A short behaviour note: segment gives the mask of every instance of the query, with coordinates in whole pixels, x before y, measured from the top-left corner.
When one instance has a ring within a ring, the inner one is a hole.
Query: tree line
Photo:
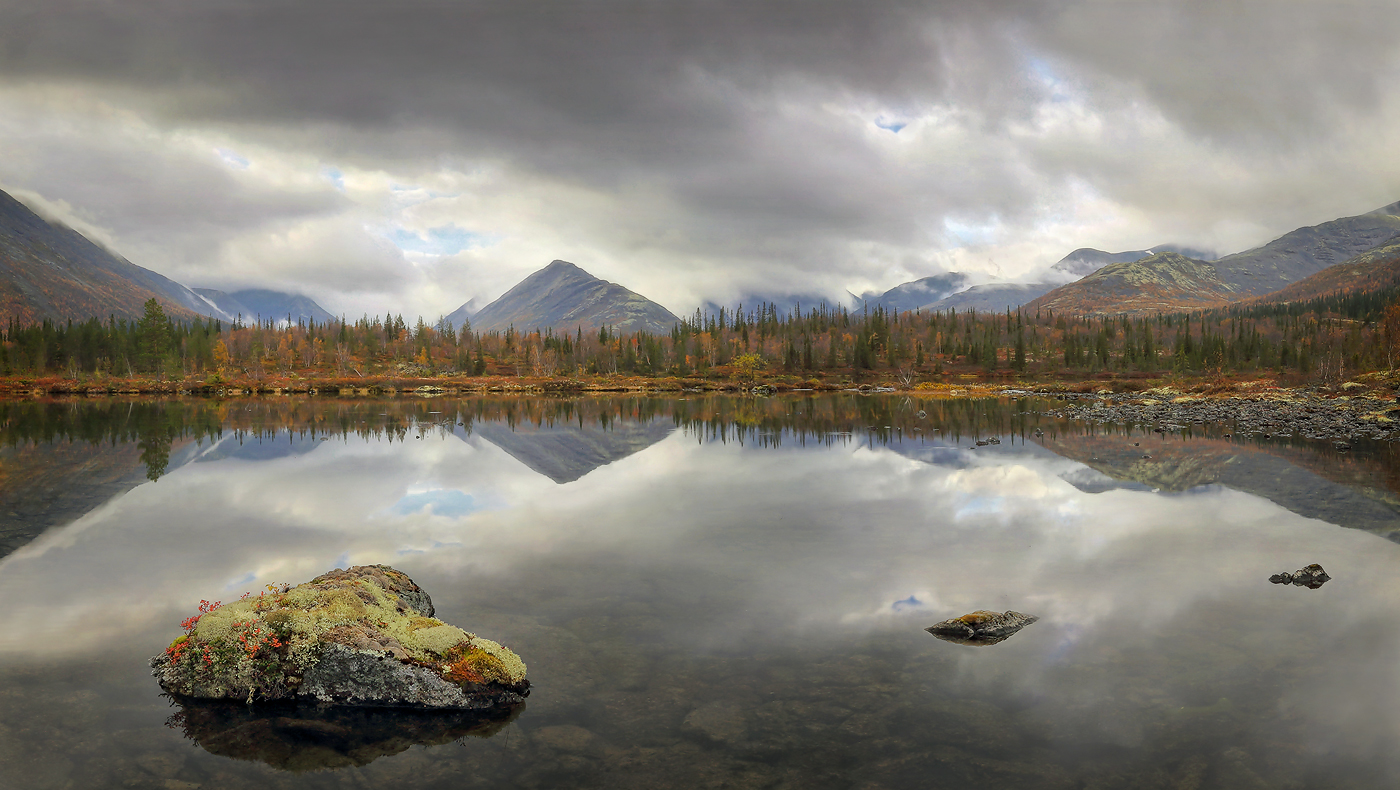
[[[212,319],[176,322],[152,299],[141,318],[31,323],[10,319],[0,338],[0,371],[7,375],[61,375],[71,377],[283,377],[570,376],[604,375],[718,377],[737,372],[915,380],[946,373],[1045,376],[1109,372],[1202,373],[1270,371],[1340,377],[1354,372],[1393,368],[1400,359],[1400,308],[1395,293],[1333,294],[1305,302],[1233,306],[1209,311],[1143,316],[1083,316],[1047,311],[890,311],[882,307],[855,310],[827,305],[783,309],[772,303],[694,314],[677,322],[668,333],[511,327],[504,331],[475,332],[468,322],[457,328],[442,318],[431,324],[420,317],[411,325],[399,314],[309,324],[290,320],[232,324]]]

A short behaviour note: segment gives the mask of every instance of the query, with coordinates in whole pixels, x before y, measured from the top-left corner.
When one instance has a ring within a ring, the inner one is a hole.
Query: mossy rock
[[[388,566],[372,565],[332,571],[306,583],[242,599],[227,605],[202,605],[200,614],[185,621],[186,631],[150,661],[154,675],[166,691],[182,697],[201,699],[276,700],[309,699],[328,704],[474,710],[518,704],[530,692],[524,662],[508,648],[436,619],[431,598],[406,575]]]
[[[1013,611],[1001,613],[987,610],[979,610],[965,615],[938,623],[925,629],[929,633],[942,640],[972,646],[987,646],[1000,643],[1027,626],[1038,621],[1038,617]]]

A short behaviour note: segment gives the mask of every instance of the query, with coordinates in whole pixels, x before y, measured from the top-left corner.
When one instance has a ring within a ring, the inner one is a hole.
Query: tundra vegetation
[[[457,707],[486,707],[467,704],[496,696],[513,702],[528,693],[525,664],[510,649],[434,618],[431,600],[407,576],[388,566],[373,565],[333,571],[296,587],[271,585],[258,596],[247,594],[233,603],[201,601],[198,612],[182,622],[183,631],[152,663],[155,675],[167,691],[185,697],[212,699],[280,700],[310,695],[322,702],[348,702],[354,704],[412,705],[415,699],[381,699],[366,695],[360,678],[319,677],[313,684],[311,676],[327,664],[328,653],[373,657],[367,666],[387,665],[391,674],[398,664],[423,670],[468,694]],[[451,697],[434,698],[425,705],[454,707]],[[421,684],[426,675],[419,671],[408,685]],[[383,685],[395,694],[392,682]]]

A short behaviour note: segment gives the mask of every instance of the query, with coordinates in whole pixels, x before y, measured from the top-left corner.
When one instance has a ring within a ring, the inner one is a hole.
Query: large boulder
[[[201,602],[200,613],[184,621],[185,632],[151,660],[154,675],[167,693],[195,699],[280,700],[299,699],[334,705],[405,707],[451,710],[482,710],[519,704],[530,691],[524,662],[510,649],[434,618],[431,598],[407,576],[389,566],[375,565],[332,571],[301,585],[273,590],[228,604]]]
[[[1040,618],[1013,611],[1001,613],[985,610],[980,610],[939,623],[924,629],[939,639],[965,645],[982,646],[996,644],[1010,637],[1026,626],[1035,622]]]

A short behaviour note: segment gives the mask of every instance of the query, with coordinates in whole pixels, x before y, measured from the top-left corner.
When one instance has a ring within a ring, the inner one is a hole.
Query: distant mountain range
[[[1055,289],[1026,304],[1025,309],[1069,310],[1082,314],[1110,314],[1186,310],[1220,305],[1277,291],[1373,249],[1400,240],[1400,202],[1358,216],[1342,218],[1292,231],[1262,246],[1210,262],[1162,252],[1136,261],[1113,263],[1081,279]]]
[[[978,312],[999,312],[1009,309],[1013,310],[1056,287],[1049,283],[989,283],[971,287],[964,291],[958,292],[930,304],[922,306],[921,312],[934,312],[955,309],[959,312],[974,310]]]
[[[816,294],[769,297],[753,294],[741,300],[746,309],[767,301],[784,310],[800,305],[804,310],[824,303],[856,310],[879,307],[892,311],[1044,309],[1103,314],[1188,310],[1254,299],[1300,300],[1340,290],[1376,289],[1400,280],[1400,206],[1400,201],[1368,213],[1296,229],[1260,247],[1218,258],[1214,252],[1170,245],[1118,253],[1080,247],[1049,268],[1041,283],[996,282],[970,285],[966,273],[945,272],[858,296],[849,293],[834,301]],[[324,323],[336,318],[308,297],[262,289],[223,291],[185,286],[121,258],[62,225],[50,223],[4,192],[0,192],[0,311],[24,321],[141,316],[146,301],[156,297],[171,316],[183,321],[206,315],[224,320]],[[572,263],[556,259],[483,308],[473,298],[446,317],[455,328],[469,322],[479,332],[545,329],[594,331],[605,326],[620,332],[667,333],[680,320],[666,308],[620,285],[597,278]],[[702,311],[716,313],[720,307],[708,302]]]
[[[322,308],[313,300],[304,296],[263,289],[248,289],[228,293],[214,289],[194,288],[194,292],[203,298],[228,321],[239,317],[245,323],[273,321],[280,323],[309,323],[323,324],[337,318]]]
[[[550,327],[562,330],[595,331],[605,326],[622,333],[641,331],[659,334],[669,333],[680,320],[667,309],[619,285],[594,277],[572,263],[556,260],[527,277],[500,297],[474,314],[471,319],[473,330],[480,332],[505,331],[511,327],[523,332]]]
[[[868,293],[860,297],[860,306],[873,308],[879,306],[896,313],[915,310],[936,302],[967,288],[968,276],[959,272],[948,272],[904,283],[894,287],[883,293]]]

